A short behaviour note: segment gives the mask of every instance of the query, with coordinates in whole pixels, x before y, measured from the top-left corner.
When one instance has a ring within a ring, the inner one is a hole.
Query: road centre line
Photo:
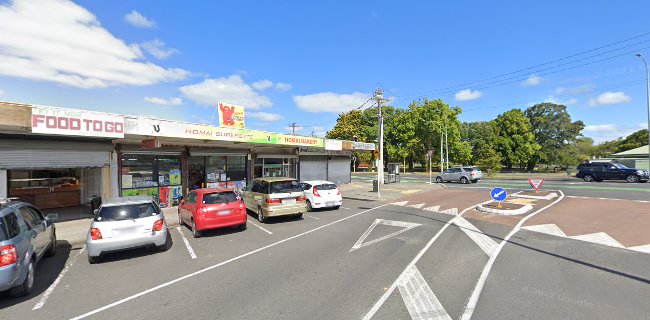
[[[180,226],[179,225],[176,229],[180,234],[185,245],[188,251],[190,256],[192,259],[196,259],[197,257],[194,251],[189,242],[182,231]]]
[[[248,252],[227,260],[199,270],[181,277],[172,280],[135,294],[99,308],[93,310],[79,316],[73,318],[70,320],[77,320],[86,318],[98,313],[119,305],[142,296],[153,292],[192,277],[196,276],[211,270],[241,259],[281,244],[288,241],[298,238],[335,224],[380,208],[388,205],[387,203],[379,206],[359,212],[354,214],[329,223],[309,230],[304,232],[275,242],[270,244]]]
[[[489,259],[485,266],[469,299],[461,318],[461,320],[469,320],[472,316],[485,283],[493,265],[501,250],[514,234],[515,234],[520,230],[522,225],[528,220],[539,213],[556,204],[564,198],[564,193],[560,190],[556,190],[561,194],[556,200],[542,208],[528,215],[518,222],[516,226],[511,230],[501,242]]]
[[[457,218],[461,216],[466,212],[470,210],[475,208],[476,206],[493,202],[493,200],[489,200],[478,204],[474,205],[463,210],[458,216],[453,218],[446,223],[429,241],[415,257],[405,268],[403,272],[397,278],[389,288],[379,299],[362,319],[363,320],[367,320],[371,319],[394,291],[400,283],[403,278],[415,267],[415,263],[417,263],[426,252],[440,236]]]
[[[43,307],[49,297],[60,282],[63,277],[77,260],[80,255],[85,251],[85,244],[74,257],[70,261],[64,268],[51,285],[46,289],[38,303],[34,306],[32,310],[37,310]]]
[[[249,219],[247,219],[247,222],[254,226],[271,235],[273,234],[272,232],[253,222]]]

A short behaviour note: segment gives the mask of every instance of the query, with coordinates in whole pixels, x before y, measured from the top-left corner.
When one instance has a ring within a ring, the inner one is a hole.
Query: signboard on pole
[[[428,158],[431,159],[433,155],[433,150],[428,150]]]
[[[494,200],[498,202],[498,206],[500,209],[501,205],[501,201],[502,203],[507,197],[507,193],[505,189],[498,187],[496,187],[491,190],[490,194],[493,199]]]
[[[373,152],[373,154],[376,160],[377,159],[379,158],[379,150],[376,150],[376,148]]]
[[[244,107],[242,106],[235,105],[223,103],[220,102],[218,107],[219,113],[219,119],[221,127],[226,127],[230,128],[243,129],[245,128],[244,115]]]
[[[530,178],[528,180],[530,184],[536,191],[538,193],[543,184],[545,180],[542,178]]]

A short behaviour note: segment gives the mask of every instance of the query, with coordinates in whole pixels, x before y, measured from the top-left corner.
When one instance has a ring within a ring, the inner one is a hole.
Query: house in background
[[[650,170],[649,166],[648,159],[649,146],[648,145],[617,153],[611,155],[611,159],[615,160],[624,165],[630,168],[633,168]]]

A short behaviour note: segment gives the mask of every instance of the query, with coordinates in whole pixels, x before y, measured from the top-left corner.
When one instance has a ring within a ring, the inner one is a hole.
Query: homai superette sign
[[[99,113],[80,110],[36,106],[32,107],[31,127],[33,133],[64,135],[75,136],[101,137],[118,138],[124,138],[125,129],[124,122],[124,118],[103,113]]]
[[[324,139],[280,134],[267,132],[242,129],[236,129],[203,125],[199,125],[163,120],[144,118],[138,118],[137,123],[137,128],[131,132],[127,130],[127,133],[131,133],[140,135],[194,139],[225,141],[244,142],[263,144],[274,144],[319,147],[324,147]]]

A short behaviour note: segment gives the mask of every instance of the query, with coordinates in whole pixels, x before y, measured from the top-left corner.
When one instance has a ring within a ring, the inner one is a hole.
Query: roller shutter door
[[[328,169],[328,180],[337,184],[351,183],[350,163],[351,159],[348,157],[333,157],[327,161]]]
[[[317,180],[326,180],[327,176],[327,156],[301,156],[299,161],[300,165],[300,181]]]
[[[39,169],[72,168],[104,167],[109,165],[110,155],[113,145],[109,142],[80,142],[37,140],[5,139],[0,136],[0,169]]]

